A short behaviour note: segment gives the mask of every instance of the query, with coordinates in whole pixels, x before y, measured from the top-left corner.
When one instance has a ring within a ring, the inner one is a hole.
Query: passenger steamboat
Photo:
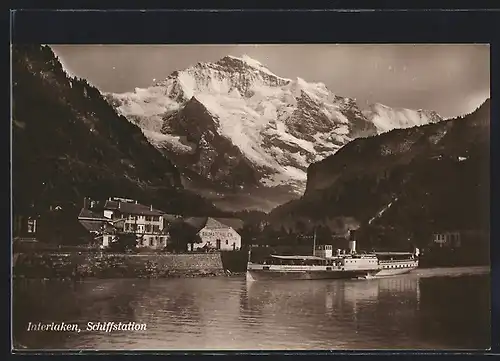
[[[415,249],[415,253],[407,252],[384,252],[356,253],[356,241],[349,241],[349,252],[337,249],[334,255],[332,245],[321,245],[313,248],[313,255],[296,256],[270,255],[258,262],[251,262],[251,249],[249,253],[247,272],[247,280],[251,281],[276,278],[301,279],[327,279],[350,278],[367,278],[381,276],[389,276],[407,273],[418,267],[418,260],[419,250]]]

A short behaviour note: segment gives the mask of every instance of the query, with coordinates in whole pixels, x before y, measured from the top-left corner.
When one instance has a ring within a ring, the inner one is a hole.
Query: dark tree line
[[[185,214],[196,213],[211,214],[216,212],[215,207],[201,197],[182,189],[179,172],[168,159],[157,151],[146,139],[139,128],[117,113],[96,88],[83,79],[69,78],[49,46],[29,45],[14,45],[12,52],[13,98],[13,156],[13,194],[14,212],[20,214],[35,211],[42,215],[41,223],[50,222],[49,207],[56,203],[64,203],[64,211],[77,215],[84,196],[89,196],[95,199],[105,199],[111,195],[141,199],[171,213]]]

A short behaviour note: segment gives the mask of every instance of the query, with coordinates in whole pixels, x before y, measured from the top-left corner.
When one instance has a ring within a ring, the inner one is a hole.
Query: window
[[[153,233],[158,233],[160,231],[159,226],[160,225],[154,225],[152,226],[153,228]]]
[[[159,216],[153,216],[152,219],[154,222],[158,222],[159,220]]]
[[[152,229],[152,228],[151,224],[146,224],[145,226],[145,230],[147,233],[151,233]]]
[[[226,245],[228,245],[228,240],[226,240]]]
[[[28,226],[28,233],[35,233],[36,231],[36,220],[34,219],[29,218],[28,221],[27,228]]]
[[[148,222],[152,221],[152,217],[150,216],[145,216],[145,220]]]
[[[150,237],[150,245],[151,247],[154,246],[154,238],[152,237]]]

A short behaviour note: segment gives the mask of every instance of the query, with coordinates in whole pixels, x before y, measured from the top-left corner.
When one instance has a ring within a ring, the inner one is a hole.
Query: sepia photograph
[[[487,43],[434,44],[53,44],[11,44],[12,300],[12,346],[14,350],[101,350],[218,351],[231,350],[488,350],[491,346],[490,218],[490,47]]]

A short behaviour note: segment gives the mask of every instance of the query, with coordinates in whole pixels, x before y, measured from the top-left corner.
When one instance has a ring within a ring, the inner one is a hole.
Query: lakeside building
[[[33,213],[34,214],[15,215],[13,221],[13,239],[18,238],[23,238],[36,239],[38,228],[39,216]]]
[[[29,207],[22,209],[15,210],[12,219],[12,240],[25,243],[29,242],[33,243],[39,241],[47,231],[48,227],[52,230],[56,229],[56,228],[51,220],[61,215],[62,207],[58,204],[50,204],[45,211],[41,211],[41,207],[35,207],[34,204]],[[61,222],[60,226],[64,225],[64,222]]]
[[[432,243],[440,248],[444,247],[465,248],[482,246],[489,245],[490,237],[489,231],[477,229],[459,229],[451,231],[443,231],[434,233],[432,237]]]
[[[134,233],[138,238],[138,247],[147,247],[157,249],[165,247],[167,243],[168,235],[164,232],[165,226],[174,216],[165,214],[161,211],[153,208],[152,205],[148,206],[141,204],[134,200],[122,198],[112,197],[101,204],[88,198],[84,198],[84,204],[78,217],[80,223],[100,246],[107,247],[114,241],[119,233]]]
[[[168,230],[174,222],[185,222],[195,228],[202,242],[194,244],[192,251],[203,249],[228,250],[239,250],[241,246],[241,235],[237,232],[243,228],[243,221],[235,218],[192,217],[184,218],[179,215],[169,214],[155,208],[151,205],[147,206],[139,203],[136,200],[112,197],[103,202],[97,202],[84,198],[84,205],[80,212],[78,219],[80,223],[92,236],[93,240],[103,247],[108,247],[116,238],[119,233],[134,233],[138,238],[138,248],[162,249],[166,247],[170,238]]]
[[[455,231],[451,232],[448,231],[446,232],[435,233],[433,236],[433,242],[440,247],[460,247],[461,243],[461,237],[460,232]]]
[[[139,239],[138,247],[163,248],[167,245],[168,236],[164,230],[164,212],[154,209],[152,205],[148,206],[141,204],[136,201],[122,198],[110,198],[105,203],[103,209],[103,217],[113,222],[114,227],[123,232],[136,234]]]
[[[199,231],[198,234],[202,242],[194,245],[194,249],[213,248],[217,250],[239,250],[241,247],[241,237],[236,229],[241,229],[243,225],[242,220],[231,218],[217,218],[207,217],[206,221],[203,226]]]
[[[113,221],[108,218],[104,217],[103,212],[96,208],[96,202],[84,197],[84,205],[79,214],[78,220],[91,236],[93,241],[92,243],[100,243],[98,244],[106,248],[110,244],[116,235],[118,229],[114,226]]]

